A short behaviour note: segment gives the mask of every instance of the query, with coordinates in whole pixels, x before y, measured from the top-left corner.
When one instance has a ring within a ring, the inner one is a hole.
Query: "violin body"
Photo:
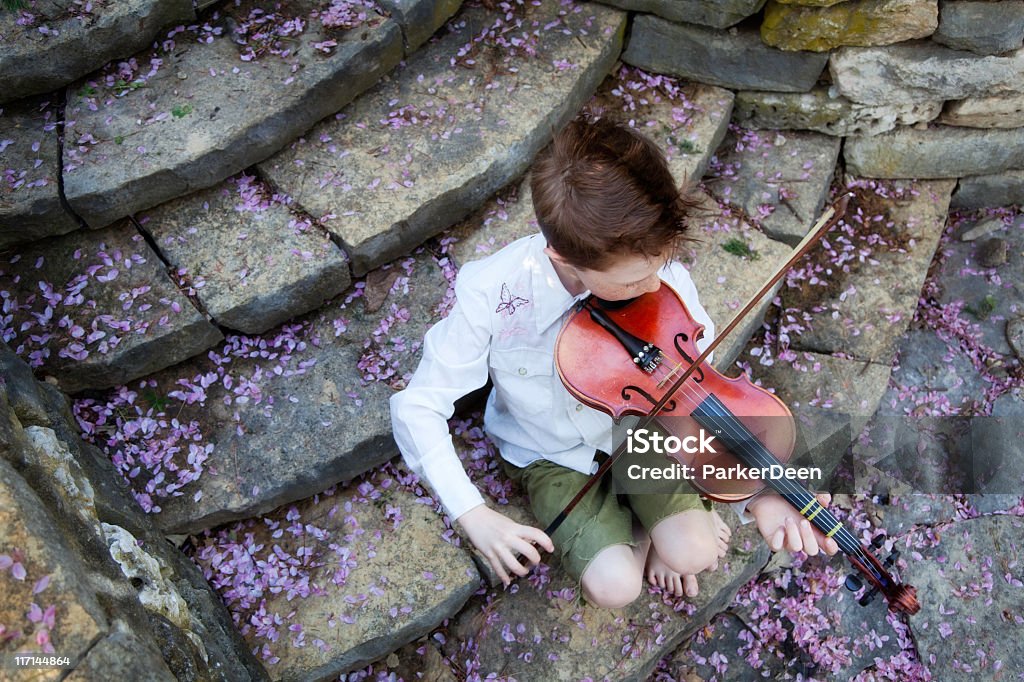
[[[621,308],[603,311],[615,325],[661,349],[661,358],[653,372],[637,371],[635,363],[624,364],[624,346],[587,313],[580,312],[561,331],[556,344],[556,362],[562,383],[580,402],[611,415],[616,422],[626,415],[647,416],[675,378],[688,368],[700,353],[695,342],[703,337],[704,327],[693,319],[681,298],[670,286],[664,284],[657,292],[639,297]],[[709,395],[715,395],[728,409],[773,455],[777,463],[786,463],[792,455],[796,440],[796,427],[790,411],[783,401],[767,390],[753,384],[745,374],[729,379],[706,364],[693,373],[691,377],[659,411],[657,423],[663,432],[680,437],[694,434],[702,427],[723,443],[721,428],[705,428],[691,415]],[[718,448],[715,455],[680,452],[672,455],[679,463],[695,467],[696,473],[690,483],[705,496],[718,502],[733,502],[746,499],[763,489],[764,483],[757,480],[725,480],[700,476],[705,464],[730,471],[745,463],[729,450]]]
[[[797,437],[790,409],[775,395],[751,382],[746,375],[729,379],[703,361],[696,345],[705,328],[695,321],[676,292],[663,282],[659,290],[625,302],[607,303],[590,297],[579,305],[560,332],[555,349],[555,363],[563,384],[579,401],[612,416],[617,423],[624,415],[640,415],[645,426],[656,421],[673,436],[692,435],[701,427],[725,447],[712,454],[673,455],[680,463],[695,466],[699,474],[706,464],[735,469],[736,465],[762,470],[760,478],[738,481],[696,476],[688,481],[708,498],[728,502],[747,499],[768,484],[827,537],[833,537],[853,565],[871,584],[866,600],[881,591],[892,609],[912,614],[919,610],[915,587],[901,584],[887,570],[896,559],[893,556],[884,565],[805,488],[791,479],[767,476],[769,469],[790,459]],[[621,444],[593,478],[602,476],[626,447]],[[585,487],[547,530],[551,532],[586,491]],[[847,580],[851,590],[857,583]]]

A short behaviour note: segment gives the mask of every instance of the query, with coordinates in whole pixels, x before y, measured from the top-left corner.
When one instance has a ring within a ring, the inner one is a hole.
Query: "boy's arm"
[[[471,281],[474,264],[467,264],[460,272],[455,284],[456,302],[447,317],[433,326],[425,335],[421,361],[406,389],[392,396],[390,404],[394,438],[408,466],[430,486],[453,521],[485,500],[470,480],[455,451],[447,421],[452,416],[455,401],[485,384],[488,376],[488,356],[490,341],[486,295],[465,283]]]

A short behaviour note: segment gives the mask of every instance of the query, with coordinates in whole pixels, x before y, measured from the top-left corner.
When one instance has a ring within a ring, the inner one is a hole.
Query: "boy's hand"
[[[549,552],[555,551],[549,537],[539,529],[517,523],[508,517],[481,504],[460,516],[457,520],[473,544],[487,559],[504,584],[508,586],[511,582],[509,571],[524,577],[530,570],[519,562],[517,555],[529,560],[531,567],[540,562],[540,555],[532,543],[538,544]]]
[[[834,538],[827,538],[782,497],[774,492],[768,491],[758,497],[747,506],[747,511],[753,516],[762,535],[772,551],[778,551],[784,546],[791,551],[802,551],[811,556],[817,555],[820,547],[827,555],[833,555],[840,549]],[[828,505],[832,497],[827,493],[819,493],[816,498],[822,506]]]

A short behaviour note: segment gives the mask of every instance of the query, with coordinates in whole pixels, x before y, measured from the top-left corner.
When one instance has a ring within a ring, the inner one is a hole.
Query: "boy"
[[[727,550],[730,528],[681,480],[676,494],[629,495],[629,506],[621,505],[607,480],[594,487],[550,539],[539,529],[519,524],[488,507],[459,462],[447,427],[454,401],[492,379],[494,387],[486,404],[485,429],[501,453],[506,472],[522,486],[542,527],[550,522],[596,470],[598,451],[611,452],[611,418],[576,401],[561,384],[552,360],[558,329],[575,303],[589,294],[615,302],[656,290],[665,282],[676,290],[705,331],[701,350],[713,339],[714,325],[699,302],[688,272],[672,258],[684,239],[686,212],[693,206],[682,196],[657,145],[632,129],[603,120],[591,122],[580,116],[561,131],[532,167],[531,184],[535,212],[542,233],[518,240],[488,258],[464,265],[455,282],[456,302],[449,315],[425,334],[422,360],[407,388],[390,399],[395,438],[410,468],[431,485],[450,517],[458,523],[507,586],[510,573],[527,574],[516,553],[535,564],[541,560],[534,543],[551,552],[558,545],[564,567],[579,583],[586,599],[606,609],[625,606],[641,594],[644,579],[677,596],[697,594],[696,573],[714,567]],[[761,495],[747,506],[770,546],[817,554],[819,539],[830,554],[838,550],[833,540],[826,541],[777,495]]]

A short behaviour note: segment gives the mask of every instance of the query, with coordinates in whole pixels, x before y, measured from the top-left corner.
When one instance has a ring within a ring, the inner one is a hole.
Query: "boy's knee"
[[[594,605],[603,608],[615,609],[624,607],[630,604],[640,596],[643,585],[640,576],[619,576],[615,578],[600,576],[589,578],[585,575],[582,581],[582,587],[587,600]]]
[[[684,542],[673,543],[671,548],[663,552],[661,547],[655,546],[659,556],[672,570],[684,575],[694,575],[709,568],[717,562],[719,551],[717,544],[712,537],[699,536]]]

